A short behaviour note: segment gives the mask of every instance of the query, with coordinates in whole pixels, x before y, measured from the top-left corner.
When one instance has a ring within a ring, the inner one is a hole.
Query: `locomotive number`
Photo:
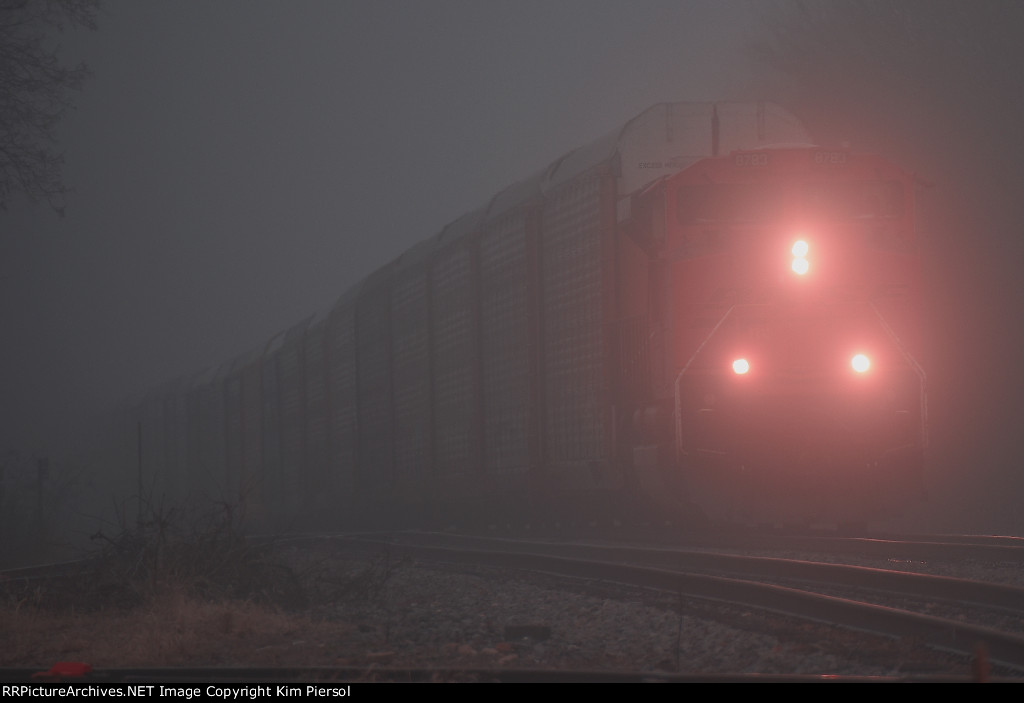
[[[734,155],[734,165],[738,167],[766,167],[769,163],[769,155],[766,153],[742,153]]]
[[[844,151],[816,151],[814,154],[814,163],[817,165],[845,165],[848,160],[848,153]]]

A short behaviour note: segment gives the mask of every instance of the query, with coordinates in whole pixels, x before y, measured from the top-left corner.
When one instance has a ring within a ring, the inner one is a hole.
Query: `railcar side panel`
[[[326,379],[325,333],[326,321],[322,319],[309,326],[306,332],[304,349],[305,355],[305,462],[306,468],[303,488],[304,504],[308,506],[321,506],[331,499],[324,491],[328,457],[328,397]]]
[[[265,516],[267,507],[262,500],[262,436],[263,430],[262,407],[262,368],[261,359],[257,357],[250,360],[241,370],[242,390],[242,458],[239,481],[243,511],[259,520]]]
[[[278,500],[283,480],[281,465],[281,403],[279,361],[279,351],[280,336],[270,341],[262,362],[262,391],[261,395],[262,411],[262,462],[261,471],[262,501],[266,504],[272,506],[272,512],[276,515],[281,514],[281,506]]]
[[[356,345],[354,305],[350,299],[338,304],[331,313],[328,331],[328,378],[330,401],[330,473],[328,480],[329,492],[343,505],[351,505],[354,501],[356,470],[359,443],[357,439],[358,426]]]
[[[605,395],[602,294],[603,260],[600,233],[601,222],[600,179],[594,176],[572,182],[549,196],[545,203],[542,221],[543,317],[543,364],[545,404],[545,445],[549,467],[559,463],[564,472],[571,466],[606,460],[604,414]]]
[[[357,391],[358,425],[358,459],[356,464],[360,489],[376,493],[391,485],[393,472],[394,427],[393,418],[392,340],[390,314],[390,292],[384,281],[363,290],[356,304],[356,330],[358,362]]]
[[[305,429],[305,392],[304,335],[307,324],[305,320],[287,331],[278,359],[280,376],[281,418],[281,467],[282,477],[278,499],[286,508],[287,512],[297,511],[303,496],[303,488],[306,484]]]
[[[456,245],[436,255],[432,269],[433,331],[434,418],[436,471],[438,476],[453,477],[477,473],[476,459],[478,454],[475,414],[477,395],[474,371],[477,329],[474,318],[472,257],[469,248],[463,245]]]
[[[431,359],[430,352],[428,275],[424,269],[419,267],[397,278],[392,288],[392,306],[393,366],[395,405],[395,481],[410,486],[423,481],[429,474],[430,440],[430,379]]]
[[[226,377],[224,383],[225,431],[225,459],[226,463],[224,476],[225,486],[225,497],[233,504],[237,503],[241,494],[241,478],[243,470],[244,454],[243,448],[244,434],[242,394],[242,376],[240,368],[235,368]]]
[[[484,432],[485,455],[484,470],[489,475],[519,474],[525,472],[529,464],[528,409],[530,384],[523,381],[529,378],[529,309],[526,234],[526,214],[520,211],[502,218],[485,229],[480,239],[481,295],[481,346],[485,425]]]

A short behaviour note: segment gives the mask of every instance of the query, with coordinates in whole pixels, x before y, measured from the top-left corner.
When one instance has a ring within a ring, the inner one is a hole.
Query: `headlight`
[[[851,359],[851,365],[854,371],[858,373],[864,373],[869,370],[871,363],[869,358],[863,354],[856,354]]]
[[[806,258],[809,251],[809,246],[807,242],[803,240],[798,240],[791,246],[791,252],[794,258],[791,263],[791,270],[798,275],[805,275],[809,269],[809,263]]]

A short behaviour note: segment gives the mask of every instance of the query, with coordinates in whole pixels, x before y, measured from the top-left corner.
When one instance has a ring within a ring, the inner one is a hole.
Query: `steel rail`
[[[1024,614],[1024,588],[981,581],[888,569],[783,558],[729,554],[681,549],[531,542],[482,538],[467,538],[436,535],[443,541],[465,540],[488,550],[505,551],[522,551],[571,558],[582,558],[635,564],[678,570],[703,570],[781,579],[795,579],[865,589],[872,589],[912,596],[939,599]]]
[[[350,544],[371,550],[400,549],[410,556],[454,563],[538,571],[578,578],[594,579],[656,589],[727,604],[741,604],[784,615],[798,617],[893,637],[916,637],[933,648],[971,656],[979,642],[985,644],[993,662],[1024,673],[1024,637],[992,628],[803,590],[744,579],[604,561],[591,560],[524,551],[470,549],[370,540],[354,541]]]

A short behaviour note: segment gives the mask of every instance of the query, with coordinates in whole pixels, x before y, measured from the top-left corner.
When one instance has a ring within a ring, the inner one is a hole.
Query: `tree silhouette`
[[[70,92],[80,89],[88,75],[88,68],[82,63],[72,66],[65,65],[59,58],[60,47],[51,36],[70,27],[78,26],[94,29],[99,0],[0,0],[0,208],[5,207],[14,193],[21,192],[35,200],[44,200],[59,214],[63,214],[64,196],[68,190],[60,176],[64,157],[56,150],[56,126],[71,106]]]
[[[974,3],[957,0],[849,0],[815,1],[795,0],[769,5],[755,57],[788,78],[785,98],[804,118],[819,139],[857,139],[861,146],[936,155],[949,156],[951,147],[970,150],[955,154],[957,171],[962,173],[964,157],[981,161],[989,168],[1006,156],[1006,150],[1021,148],[1017,135],[1024,113],[1024,85],[1018,68],[1024,61],[1024,4],[1016,0],[990,0]]]

